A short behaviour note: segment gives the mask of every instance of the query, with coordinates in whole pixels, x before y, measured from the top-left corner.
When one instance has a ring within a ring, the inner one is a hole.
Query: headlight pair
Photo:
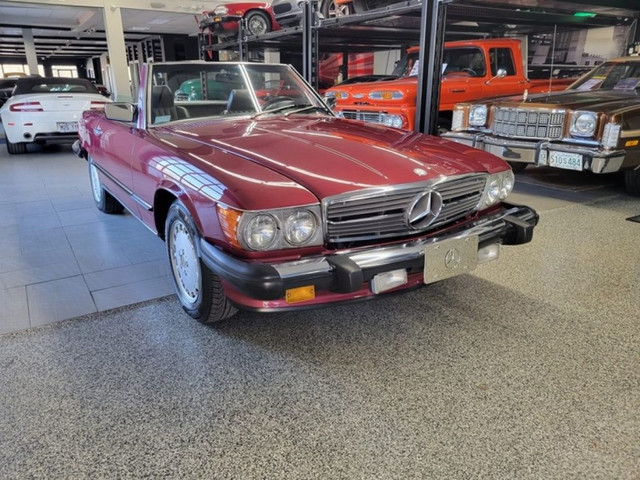
[[[398,128],[402,128],[404,123],[404,119],[401,115],[387,114],[381,114],[381,123],[387,126]]]
[[[264,211],[241,211],[218,205],[218,213],[224,233],[231,243],[244,249],[256,251],[275,250],[322,244],[323,237],[320,219],[320,206],[279,209]]]
[[[486,186],[479,208],[486,208],[503,200],[510,194],[514,186],[515,178],[511,168],[505,171],[490,175],[488,180]]]

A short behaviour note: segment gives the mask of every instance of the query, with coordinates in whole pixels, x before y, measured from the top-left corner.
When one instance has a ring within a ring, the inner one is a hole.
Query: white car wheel
[[[186,305],[193,305],[198,301],[201,293],[201,276],[199,259],[193,239],[184,222],[178,219],[172,223],[170,228],[169,247],[170,261],[177,288],[178,295],[182,303]]]
[[[165,237],[173,280],[178,298],[184,310],[192,317],[204,324],[211,324],[228,318],[235,314],[237,310],[227,297],[219,277],[212,272],[200,259],[198,253],[198,244],[200,236],[192,218],[185,206],[176,200],[169,209],[165,224]]]

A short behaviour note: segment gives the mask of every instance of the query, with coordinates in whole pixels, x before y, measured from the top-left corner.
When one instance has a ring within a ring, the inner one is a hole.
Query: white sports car
[[[18,154],[27,152],[27,143],[73,143],[77,138],[78,122],[84,110],[96,110],[103,109],[105,103],[110,101],[100,94],[96,88],[89,80],[73,78],[35,77],[25,77],[18,79],[12,95],[0,109],[0,115],[6,135],[7,150],[11,154]]]

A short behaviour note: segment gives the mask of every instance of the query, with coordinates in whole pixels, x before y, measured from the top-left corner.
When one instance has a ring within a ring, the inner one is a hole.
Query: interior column
[[[105,30],[109,56],[109,61],[108,70],[111,81],[111,86],[113,90],[113,98],[117,101],[132,101],[132,96],[128,73],[128,68],[126,56],[126,48],[124,40],[122,17],[121,16],[121,8],[105,0],[103,11]]]
[[[37,75],[39,72],[38,68],[38,64],[33,34],[32,29],[28,28],[23,28],[22,31],[28,68],[31,75]]]

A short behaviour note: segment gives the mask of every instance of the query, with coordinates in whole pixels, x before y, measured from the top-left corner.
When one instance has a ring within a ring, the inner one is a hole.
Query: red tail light
[[[25,102],[23,103],[18,103],[10,105],[10,111],[15,112],[40,112],[44,111],[40,103],[41,102]]]
[[[107,102],[91,101],[90,109],[93,110],[103,110],[106,103]]]

